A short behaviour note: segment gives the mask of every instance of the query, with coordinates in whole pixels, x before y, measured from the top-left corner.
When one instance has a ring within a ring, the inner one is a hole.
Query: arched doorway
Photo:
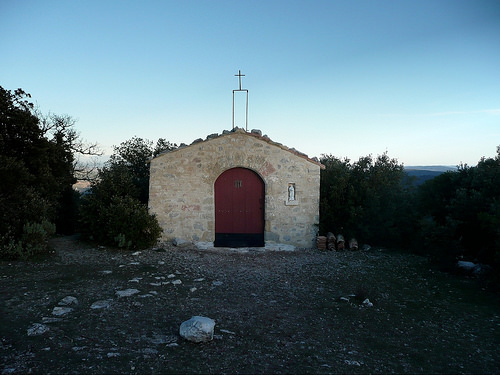
[[[264,213],[265,191],[264,183],[258,174],[248,169],[242,168],[232,168],[222,173],[215,182],[215,240],[214,245],[217,247],[260,247],[264,246]]]

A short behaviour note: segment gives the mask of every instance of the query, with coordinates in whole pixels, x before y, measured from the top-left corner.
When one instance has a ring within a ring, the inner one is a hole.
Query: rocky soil
[[[193,247],[154,249],[138,252],[130,252],[96,247],[78,242],[75,237],[64,237],[53,240],[55,255],[38,262],[0,262],[0,370],[2,374],[33,373],[55,374],[68,373],[407,373],[498,373],[500,369],[500,303],[498,297],[480,289],[473,280],[458,278],[432,270],[424,258],[377,249],[353,252],[332,252],[313,250],[267,252],[223,249],[199,250]],[[207,343],[192,343],[179,337],[179,324],[195,315],[208,317],[216,321],[214,339]]]

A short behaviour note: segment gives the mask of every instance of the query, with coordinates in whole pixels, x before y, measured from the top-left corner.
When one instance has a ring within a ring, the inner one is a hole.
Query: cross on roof
[[[239,90],[243,90],[241,88],[241,77],[242,77],[246,76],[243,74],[242,75],[240,70],[239,69],[238,74],[234,75],[238,77],[239,77]]]

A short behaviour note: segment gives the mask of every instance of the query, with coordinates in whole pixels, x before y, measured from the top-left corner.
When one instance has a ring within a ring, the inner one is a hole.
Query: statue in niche
[[[289,184],[288,191],[288,200],[290,201],[294,201],[295,199],[295,188],[294,184]]]

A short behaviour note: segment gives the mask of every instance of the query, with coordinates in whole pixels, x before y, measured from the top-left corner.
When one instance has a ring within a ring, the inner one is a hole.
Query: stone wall
[[[265,186],[265,243],[278,243],[289,244],[302,248],[313,247],[319,221],[319,193],[321,164],[295,151],[273,142],[257,133],[248,133],[241,129],[218,136],[210,136],[205,140],[162,154],[151,160],[150,195],[149,205],[151,213],[155,213],[164,231],[163,240],[179,238],[189,241],[212,242],[215,238],[215,218],[214,183],[218,176],[227,169],[241,167],[253,170],[263,179]],[[296,200],[288,202],[288,186],[294,183]]]

